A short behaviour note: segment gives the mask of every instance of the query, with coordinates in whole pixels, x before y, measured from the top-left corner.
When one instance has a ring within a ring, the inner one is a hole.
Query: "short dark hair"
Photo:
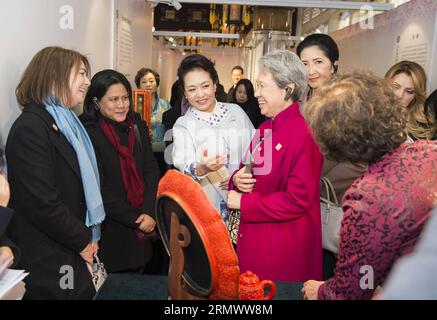
[[[142,78],[146,75],[150,73],[155,77],[155,79],[157,86],[158,87],[160,83],[160,77],[159,73],[152,69],[148,68],[141,68],[137,73],[135,77],[135,83],[138,89],[140,89],[141,81]]]
[[[213,62],[204,56],[200,54],[193,54],[184,58],[181,62],[178,69],[177,74],[179,79],[178,80],[181,87],[184,88],[184,78],[186,74],[196,69],[200,69],[208,72],[214,84],[219,84],[219,78]]]
[[[435,128],[434,129],[434,137],[437,136],[437,90],[434,90],[428,97],[425,101],[424,108],[424,112],[428,119],[430,119],[430,126]]]
[[[78,71],[82,62],[85,66],[88,76],[90,72],[90,65],[88,59],[83,55],[75,51],[59,47],[46,47],[35,54],[35,55],[27,66],[15,91],[17,100],[20,105],[24,106],[33,102],[39,104],[44,104],[44,100],[53,92],[54,96],[65,104],[71,98],[70,81],[70,74],[74,67]]]
[[[322,51],[332,64],[334,69],[334,73],[336,73],[338,69],[338,65],[334,64],[339,60],[339,51],[338,47],[336,43],[329,35],[323,34],[312,34],[308,36],[302,41],[298,44],[296,51],[297,55],[301,58],[301,54],[304,49],[309,47],[316,46]]]
[[[242,67],[238,65],[233,67],[231,72],[233,72],[235,70],[240,70],[243,75],[244,73],[244,71]]]
[[[321,88],[317,96],[309,101],[303,108],[303,114],[309,125],[315,138],[326,158],[335,161],[356,163],[363,162],[374,163],[382,156],[400,146],[407,138],[406,126],[408,114],[407,108],[399,108],[399,102],[392,90],[384,80],[369,72],[356,71],[345,75],[336,76],[326,85]]]
[[[111,86],[115,84],[122,84],[127,91],[129,96],[130,108],[128,116],[132,118],[133,109],[132,98],[132,90],[131,86],[129,82],[125,76],[119,72],[111,69],[107,69],[99,72],[95,74],[91,80],[91,84],[86,95],[84,103],[84,113],[83,115],[85,119],[90,121],[97,122],[99,117],[100,112],[96,109],[96,105],[94,99],[100,100],[106,93]]]

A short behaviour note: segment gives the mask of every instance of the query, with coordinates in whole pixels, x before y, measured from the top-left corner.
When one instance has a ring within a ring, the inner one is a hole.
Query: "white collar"
[[[218,126],[227,116],[229,112],[229,108],[225,105],[220,102],[216,102],[215,106],[212,112],[205,112],[198,110],[194,107],[190,107],[190,112],[196,119],[204,122],[211,126]]]

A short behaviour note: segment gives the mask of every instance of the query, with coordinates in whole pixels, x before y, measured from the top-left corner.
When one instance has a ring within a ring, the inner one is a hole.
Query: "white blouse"
[[[227,209],[226,205],[227,195],[227,190],[222,190],[219,186],[220,182],[228,177],[238,168],[241,161],[249,146],[254,133],[254,127],[244,111],[238,105],[220,102],[216,102],[216,106],[212,112],[203,112],[191,107],[184,116],[180,117],[176,122],[173,128],[173,144],[172,157],[174,166],[182,172],[191,176],[199,182],[208,197],[220,213],[225,223],[227,222]],[[204,149],[208,150],[208,158],[218,154],[227,156],[228,160],[228,165],[217,172],[211,172],[204,176],[197,176],[195,172],[195,165],[202,160]]]

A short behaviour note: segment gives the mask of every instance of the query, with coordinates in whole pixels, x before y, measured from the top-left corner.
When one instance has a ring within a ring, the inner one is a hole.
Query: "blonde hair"
[[[426,97],[426,88],[427,80],[425,70],[418,64],[411,61],[401,61],[392,66],[387,72],[385,76],[385,80],[390,80],[399,74],[405,74],[411,78],[415,89],[415,98],[413,99],[408,107],[409,113],[409,118],[407,124],[407,128],[408,134],[418,139],[431,139],[434,133],[433,123],[433,119],[424,113],[424,104]]]
[[[90,65],[86,57],[75,51],[59,47],[46,47],[38,52],[32,59],[24,72],[15,92],[18,103],[22,106],[32,103],[43,104],[48,95],[52,94],[63,102],[71,100],[70,81],[70,74],[74,67],[78,71],[83,61],[88,75],[90,72]]]

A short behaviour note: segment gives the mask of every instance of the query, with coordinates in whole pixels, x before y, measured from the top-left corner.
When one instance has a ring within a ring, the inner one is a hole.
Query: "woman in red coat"
[[[233,175],[230,186],[237,190],[230,191],[228,195],[228,207],[241,210],[237,249],[241,273],[250,270],[259,275],[261,279],[270,279],[276,281],[304,281],[314,277],[320,279],[322,274],[321,255],[321,225],[319,195],[319,184],[322,162],[322,156],[300,112],[298,101],[306,91],[308,79],[305,67],[296,55],[286,50],[280,50],[262,57],[259,62],[260,71],[257,80],[257,89],[255,93],[262,114],[270,118],[261,125],[251,144],[245,163],[250,159],[252,163],[253,173],[245,173],[244,167]]]

